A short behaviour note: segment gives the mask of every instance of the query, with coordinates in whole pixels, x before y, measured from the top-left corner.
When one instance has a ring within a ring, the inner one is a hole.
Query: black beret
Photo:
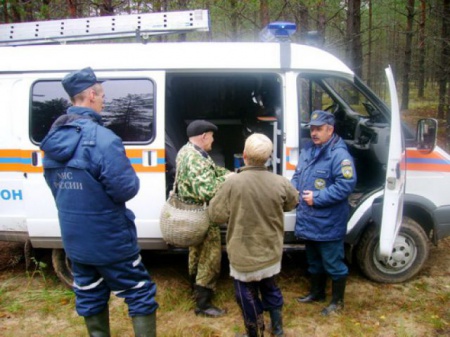
[[[89,67],[76,71],[75,71],[65,76],[62,81],[62,84],[69,97],[73,97],[88,88],[99,82],[96,77],[93,70]]]
[[[209,122],[204,120],[194,120],[188,125],[187,130],[187,137],[191,137],[203,134],[203,133],[211,131],[215,132],[218,130],[217,126],[212,123]]]

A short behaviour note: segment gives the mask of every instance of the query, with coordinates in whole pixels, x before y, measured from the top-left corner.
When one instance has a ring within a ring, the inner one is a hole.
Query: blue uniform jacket
[[[122,261],[138,253],[137,236],[134,221],[135,217],[132,211],[126,208],[125,203],[136,195],[139,189],[139,180],[126,155],[121,139],[108,129],[102,126],[101,116],[91,109],[82,107],[70,107],[67,113],[56,120],[52,128],[41,143],[41,148],[45,153],[43,161],[45,179],[54,197],[57,206],[63,244],[67,255],[72,260],[83,264],[104,265]]]
[[[317,147],[311,142],[302,150],[297,168],[291,182],[300,194],[299,202],[296,213],[295,235],[299,238],[316,241],[327,241],[340,240],[345,237],[349,212],[348,198],[356,184],[356,175],[353,160],[348,151],[345,142],[336,134],[322,147]],[[313,190],[313,206],[308,206],[301,196],[303,190]]]

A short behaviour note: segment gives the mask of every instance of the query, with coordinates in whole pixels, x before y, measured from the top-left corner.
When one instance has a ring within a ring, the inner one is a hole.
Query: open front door
[[[401,124],[399,107],[396,89],[391,67],[385,69],[389,86],[391,102],[391,126],[390,135],[389,156],[387,164],[381,227],[380,234],[379,255],[383,258],[388,259],[393,252],[394,243],[402,222],[403,206],[403,198],[404,194],[406,173],[405,168],[405,149],[401,129]]]

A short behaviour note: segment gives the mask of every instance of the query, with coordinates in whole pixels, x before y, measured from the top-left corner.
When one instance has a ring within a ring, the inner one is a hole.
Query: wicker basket
[[[187,204],[179,199],[176,194],[172,194],[166,202],[161,212],[160,221],[160,226],[163,238],[168,244],[178,247],[184,247],[196,246],[202,242],[209,226],[209,219],[206,205]]]

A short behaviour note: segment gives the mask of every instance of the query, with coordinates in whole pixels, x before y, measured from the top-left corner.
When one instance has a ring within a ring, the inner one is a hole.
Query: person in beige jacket
[[[264,336],[264,311],[269,311],[271,320],[271,333],[275,336],[283,336],[282,315],[283,297],[280,289],[277,285],[275,277],[280,271],[283,247],[284,227],[284,212],[294,209],[298,202],[298,193],[288,179],[268,171],[265,165],[271,155],[273,148],[271,140],[263,134],[254,133],[246,140],[243,155],[245,166],[239,170],[237,174],[227,179],[210,202],[209,213],[211,221],[218,223],[228,223],[226,245],[230,266],[230,274],[234,279],[235,296],[242,313],[246,332],[244,336],[255,337]]]

